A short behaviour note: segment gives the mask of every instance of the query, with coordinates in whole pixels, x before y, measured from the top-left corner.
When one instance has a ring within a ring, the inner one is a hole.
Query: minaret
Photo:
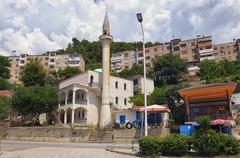
[[[111,120],[110,98],[110,45],[113,39],[113,38],[110,34],[110,28],[108,16],[106,11],[105,19],[104,20],[102,34],[99,38],[101,42],[102,46],[102,71],[103,69],[102,78],[103,76],[102,83],[102,103],[101,110],[99,127],[102,128],[106,127],[106,126]]]

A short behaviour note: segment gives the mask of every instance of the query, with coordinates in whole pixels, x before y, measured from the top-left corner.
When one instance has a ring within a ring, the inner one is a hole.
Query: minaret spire
[[[110,27],[108,15],[108,9],[107,8],[108,8],[107,4],[107,0],[106,0],[106,11],[103,25],[103,35],[110,35]]]
[[[106,1],[106,11],[104,20],[103,25],[102,35],[99,38],[100,42],[101,40],[102,48],[102,67],[103,71],[102,76],[103,77],[102,82],[102,103],[100,115],[99,127],[101,128],[105,128],[111,121],[111,117],[110,100],[110,45],[113,39],[113,38],[110,34],[110,28],[108,15],[107,4],[107,0]]]

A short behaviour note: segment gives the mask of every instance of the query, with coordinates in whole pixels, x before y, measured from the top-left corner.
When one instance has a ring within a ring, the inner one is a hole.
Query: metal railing
[[[86,124],[87,120],[87,118],[75,118],[74,121],[74,123],[81,124]]]
[[[88,100],[77,100],[76,99],[75,104],[81,104],[86,105]]]

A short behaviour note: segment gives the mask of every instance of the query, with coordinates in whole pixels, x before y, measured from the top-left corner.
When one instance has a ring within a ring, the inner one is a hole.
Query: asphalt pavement
[[[14,151],[31,149],[36,148],[46,147],[63,148],[68,148],[87,149],[105,149],[111,147],[121,149],[132,149],[132,144],[118,144],[94,143],[72,143],[54,142],[40,142],[22,141],[1,141],[1,151]],[[138,144],[134,144],[134,149],[138,149]]]

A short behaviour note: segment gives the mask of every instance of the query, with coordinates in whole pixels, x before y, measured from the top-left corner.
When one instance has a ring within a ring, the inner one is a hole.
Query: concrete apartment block
[[[70,67],[79,67],[80,71],[85,71],[85,62],[81,54],[76,53],[72,54],[62,54],[50,53],[46,55],[35,55],[21,54],[18,56],[9,56],[8,58],[10,62],[10,68],[9,66],[10,73],[10,77],[9,81],[12,82],[19,83],[21,75],[20,77],[20,75],[23,68],[26,64],[32,61],[37,60],[42,64],[44,68],[50,71],[58,71],[59,69],[63,69],[69,66]]]

